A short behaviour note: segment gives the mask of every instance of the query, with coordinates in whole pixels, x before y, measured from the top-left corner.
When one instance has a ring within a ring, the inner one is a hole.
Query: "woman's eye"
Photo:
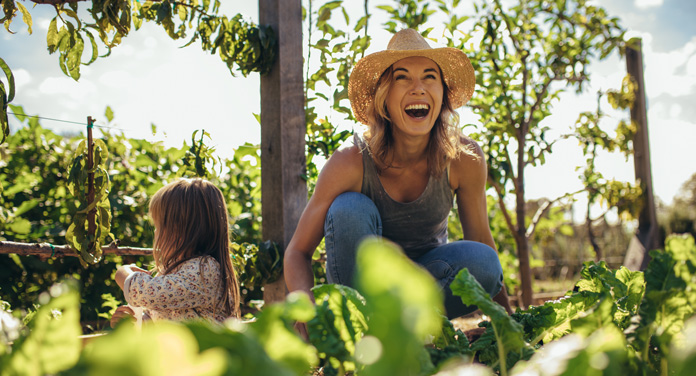
[[[436,79],[435,75],[431,74],[428,75],[424,78],[429,79]]]
[[[404,75],[397,75],[395,78],[395,80],[398,80],[404,79],[408,78]]]

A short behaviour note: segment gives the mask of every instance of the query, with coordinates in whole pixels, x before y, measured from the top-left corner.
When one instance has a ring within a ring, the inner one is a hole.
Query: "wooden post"
[[[640,183],[643,193],[643,205],[639,217],[639,225],[636,233],[629,245],[624,264],[631,270],[644,270],[650,260],[649,251],[659,247],[659,234],[654,199],[651,168],[649,140],[642,54],[642,42],[640,38],[633,38],[627,43],[626,55],[627,71],[637,84],[635,100],[630,112],[632,122],[636,124],[637,131],[633,139],[635,176]]]
[[[307,187],[303,177],[306,171],[305,140],[306,129],[304,108],[302,36],[302,9],[300,0],[259,0],[259,24],[271,25],[278,39],[277,59],[272,69],[268,74],[261,76],[261,157],[263,238],[278,243],[283,251],[291,239],[307,200]],[[283,278],[278,281],[264,286],[264,301],[268,303],[284,300],[286,293],[286,288]]]
[[[92,205],[95,199],[94,180],[94,162],[93,151],[94,147],[93,140],[93,130],[94,120],[90,115],[86,118],[88,123],[87,130],[87,145],[88,157],[87,161],[88,181],[88,187],[87,202],[88,206]],[[88,233],[90,236],[96,234],[96,205],[93,209],[89,210],[87,215],[88,221]]]

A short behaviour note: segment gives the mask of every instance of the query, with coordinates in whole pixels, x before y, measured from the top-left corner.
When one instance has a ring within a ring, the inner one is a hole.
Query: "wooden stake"
[[[87,201],[88,207],[93,204],[95,199],[94,178],[94,160],[93,151],[94,145],[93,141],[92,130],[94,123],[94,119],[88,115],[87,120],[88,124],[87,129],[88,143],[87,141],[88,156],[87,160],[88,178],[88,188]],[[93,236],[96,232],[96,205],[94,208],[88,211],[88,234]]]
[[[644,270],[650,260],[649,251],[660,247],[659,242],[659,235],[653,191],[651,168],[649,139],[645,89],[643,73],[642,42],[640,38],[633,38],[627,43],[626,56],[627,71],[637,83],[635,100],[630,112],[632,121],[636,124],[637,130],[633,140],[634,154],[635,177],[640,183],[643,193],[643,206],[639,216],[639,226],[636,233],[629,246],[625,260],[625,266],[632,270]]]
[[[274,241],[284,250],[291,238],[307,201],[307,190],[306,183],[302,178],[306,168],[305,141],[306,127],[304,110],[302,36],[302,8],[300,0],[259,0],[259,23],[272,26],[278,40],[277,58],[270,72],[261,76],[261,139],[263,239]],[[285,300],[286,288],[283,278],[278,281],[264,286],[264,301],[268,303]]]

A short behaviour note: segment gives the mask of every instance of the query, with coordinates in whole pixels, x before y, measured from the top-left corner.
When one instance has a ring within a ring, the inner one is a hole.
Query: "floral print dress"
[[[136,307],[143,307],[145,312],[154,320],[169,320],[178,321],[198,319],[221,322],[229,317],[218,304],[222,299],[224,292],[222,286],[221,268],[218,262],[210,256],[193,258],[182,263],[171,273],[153,277],[147,273],[137,272],[130,275],[125,281],[123,290],[125,298],[129,305]]]

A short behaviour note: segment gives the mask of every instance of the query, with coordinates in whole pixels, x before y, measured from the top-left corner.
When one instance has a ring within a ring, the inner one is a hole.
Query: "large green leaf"
[[[628,329],[627,333],[630,343],[637,352],[640,360],[653,369],[658,372],[663,368],[662,359],[669,356],[669,347],[673,336],[680,332],[683,328],[685,320],[694,315],[694,303],[696,299],[696,247],[691,236],[672,236],[667,239],[664,251],[650,251],[652,259],[645,272],[646,289],[644,297],[640,305],[635,325]]]
[[[248,330],[248,324],[237,321],[229,321],[226,326],[213,325],[198,321],[185,324],[193,334],[201,351],[214,348],[225,352],[227,365],[225,374],[229,376],[238,375],[248,375],[291,376],[296,374],[268,356],[263,347]]]
[[[0,367],[3,375],[33,375],[54,374],[70,368],[78,361],[81,345],[81,330],[79,312],[79,306],[80,296],[76,281],[69,280],[55,285],[41,295],[39,299],[41,306],[32,317],[28,325],[28,334],[12,344],[12,352],[0,358]]]
[[[316,366],[318,361],[315,349],[306,343],[297,335],[292,327],[295,321],[306,321],[312,318],[314,314],[314,307],[306,294],[295,293],[290,295],[285,302],[265,306],[262,312],[258,315],[257,320],[249,325],[250,329],[264,348],[269,357],[291,370],[296,374],[305,374],[311,367]]]
[[[522,354],[529,349],[529,345],[524,341],[523,327],[510,316],[507,313],[503,307],[492,301],[491,297],[468,271],[467,269],[463,269],[458,274],[450,286],[454,294],[460,296],[464,304],[476,306],[486,315],[490,318],[490,328],[487,332],[491,330],[494,336],[498,357],[500,364],[501,373],[506,374],[507,369],[513,365],[507,363],[507,359],[510,353]]]
[[[547,376],[571,376],[620,375],[629,374],[628,356],[625,337],[615,326],[600,329],[587,338],[573,334],[553,342],[547,345],[528,360],[517,363],[511,371],[511,375],[516,376],[528,375]]]
[[[181,324],[172,322],[158,322],[154,325],[143,325],[142,332],[126,322],[108,335],[94,339],[86,345],[78,364],[69,374],[114,376],[119,375],[136,375],[149,376],[181,374],[192,375],[223,375],[227,361],[225,351],[221,348],[208,348],[200,352],[197,339],[187,327]]]
[[[431,371],[433,366],[423,346],[425,337],[434,335],[441,329],[442,295],[432,276],[409,260],[398,247],[386,241],[375,239],[369,239],[362,243],[358,249],[355,281],[358,291],[365,297],[369,314],[368,329],[365,336],[356,346],[356,360],[364,364],[363,375],[416,375]]]
[[[307,328],[310,341],[317,349],[324,361],[330,367],[331,358],[341,363],[345,371],[351,371],[355,369],[354,357],[356,344],[362,337],[367,328],[367,321],[365,299],[355,290],[344,285],[319,285],[312,289],[317,303],[317,316],[307,323]]]

